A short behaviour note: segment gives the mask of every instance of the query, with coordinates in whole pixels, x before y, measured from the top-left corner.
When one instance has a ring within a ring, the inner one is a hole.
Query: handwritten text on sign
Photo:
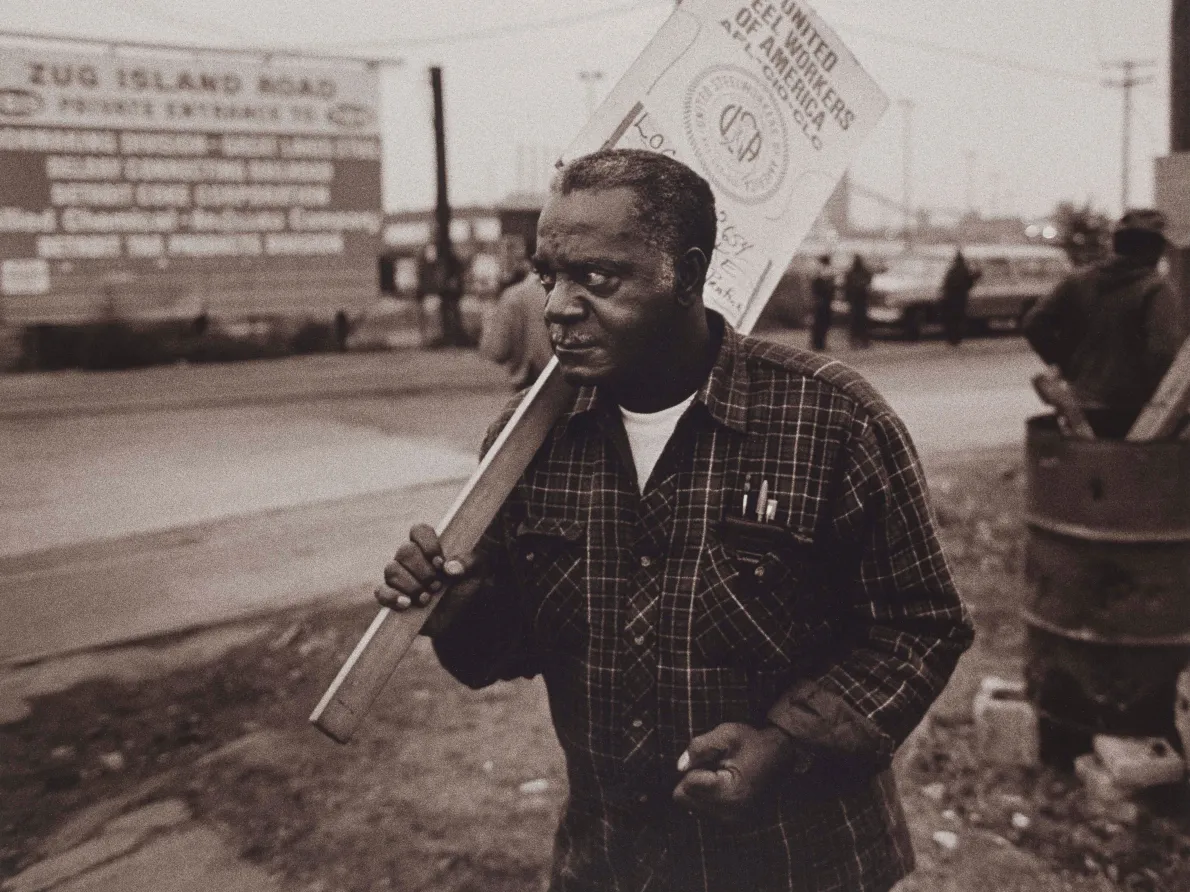
[[[750,328],[796,248],[806,236],[857,147],[887,108],[887,99],[838,38],[807,4],[790,0],[684,0],[565,153],[564,161],[606,146],[647,149],[672,156],[698,170],[714,187],[719,216],[719,235],[704,294],[706,301],[739,328]]]

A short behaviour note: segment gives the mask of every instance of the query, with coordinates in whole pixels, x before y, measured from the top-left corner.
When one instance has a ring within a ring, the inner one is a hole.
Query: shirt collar
[[[713,420],[744,434],[747,430],[747,401],[748,385],[745,363],[741,355],[741,335],[725,323],[720,314],[707,310],[708,321],[713,335],[721,335],[715,362],[706,380],[695,394],[694,402],[703,404]],[[600,410],[607,411],[616,407],[603,405],[607,400],[601,400],[599,388],[594,385],[587,385],[580,388],[572,408],[563,416],[566,425],[580,417],[588,416],[595,417]]]

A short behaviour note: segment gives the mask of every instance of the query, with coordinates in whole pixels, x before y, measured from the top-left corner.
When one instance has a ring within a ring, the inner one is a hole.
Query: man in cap
[[[884,401],[852,370],[821,355],[741,336],[704,307],[701,294],[716,235],[715,201],[707,181],[672,158],[649,152],[614,149],[578,158],[557,173],[539,222],[534,267],[549,296],[545,314],[562,371],[580,390],[531,461],[474,555],[445,555],[431,526],[415,526],[389,566],[376,598],[393,609],[408,609],[448,583],[456,587],[427,622],[440,661],[473,688],[520,676],[542,675],[567,766],[569,797],[555,839],[551,892],[887,892],[913,865],[912,849],[890,769],[892,755],[942,689],[972,634],[934,530],[922,473],[905,428]]]
[[[1158,266],[1167,244],[1164,233],[1167,221],[1158,210],[1130,210],[1122,216],[1113,230],[1113,256],[1091,268],[1072,273],[1026,315],[1022,325],[1025,336],[1043,361],[1057,367],[1084,408],[1116,410],[1124,424],[1130,424],[1146,404],[1170,366],[1180,346],[1176,298]]]
[[[954,257],[944,276],[941,288],[940,308],[945,336],[948,342],[953,346],[957,346],[961,343],[966,325],[967,306],[971,290],[981,277],[982,271],[970,266],[963,255],[961,249],[957,249]]]

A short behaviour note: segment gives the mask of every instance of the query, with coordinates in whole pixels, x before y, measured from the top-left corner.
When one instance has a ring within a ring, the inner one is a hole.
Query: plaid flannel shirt
[[[502,678],[543,675],[568,774],[569,798],[556,837],[551,889],[678,892],[886,890],[913,867],[913,854],[889,767],[893,753],[937,697],[973,635],[936,536],[919,462],[902,423],[862,377],[835,360],[739,335],[712,317],[723,332],[714,368],[675,430],[641,494],[617,407],[585,387],[548,436],[484,539],[492,568],[484,586],[433,643],[445,668],[475,688]],[[690,814],[672,801],[677,759],[692,738],[730,721],[782,726],[800,745],[798,763],[745,822],[729,825]],[[779,507],[773,523],[740,524],[747,480],[754,493],[763,479]],[[490,431],[487,444],[511,413],[512,406]]]

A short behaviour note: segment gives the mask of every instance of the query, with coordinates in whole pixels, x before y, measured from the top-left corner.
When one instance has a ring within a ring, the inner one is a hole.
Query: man
[[[1180,346],[1176,300],[1171,288],[1157,268],[1165,249],[1165,218],[1158,210],[1130,210],[1121,217],[1113,231],[1113,257],[1089,269],[1071,274],[1025,316],[1022,331],[1038,355],[1046,362],[1057,367],[1084,408],[1117,410],[1127,423],[1136,418],[1163,378]]]
[[[982,274],[981,270],[970,268],[960,249],[957,249],[954,257],[944,276],[942,283],[940,307],[945,337],[952,346],[957,346],[962,342],[966,320],[967,305],[971,289],[978,281]]]
[[[452,597],[475,595],[445,626],[434,613],[428,624],[442,665],[473,688],[519,676],[543,675],[568,772],[569,799],[554,842],[553,892],[771,890],[885,892],[912,867],[912,853],[889,767],[891,756],[942,688],[972,635],[932,527],[921,471],[903,426],[868,384],[843,365],[812,353],[739,336],[702,305],[701,293],[716,234],[714,199],[707,183],[684,165],[658,154],[617,149],[579,158],[558,173],[539,221],[535,267],[550,296],[545,315],[564,375],[580,387],[571,409],[556,423],[474,555],[443,555],[432,527],[414,526],[376,593],[382,604],[404,610],[453,581]]]
[[[505,367],[514,390],[531,386],[553,356],[551,345],[543,317],[547,296],[535,276],[530,275],[526,265],[501,293],[492,314],[484,326],[479,345],[479,355]]]
[[[820,351],[826,350],[827,338],[832,322],[832,305],[836,288],[835,276],[831,268],[831,255],[820,255],[818,259],[816,268],[810,284],[811,294],[813,301],[813,317],[811,335],[811,345],[813,350]]]
[[[844,295],[849,308],[849,341],[852,348],[868,348],[870,342],[868,312],[870,293],[870,287],[873,276],[860,255],[856,254],[844,277]]]

